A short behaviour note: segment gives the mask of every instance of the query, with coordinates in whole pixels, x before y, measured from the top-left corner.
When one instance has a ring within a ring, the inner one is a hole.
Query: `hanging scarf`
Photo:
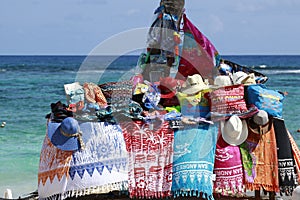
[[[174,144],[173,178],[172,187],[172,191],[175,197],[184,196],[195,196],[199,197],[202,192],[203,196],[200,197],[207,198],[212,199],[213,183],[213,170],[215,155],[215,151],[216,143],[218,132],[218,127],[214,125],[191,125],[184,128],[186,129],[182,129],[175,131]]]
[[[251,191],[263,189],[270,192],[279,192],[278,173],[278,169],[276,140],[273,125],[271,121],[265,125],[253,128],[251,127],[250,123],[254,123],[251,120],[248,124],[248,138],[240,147],[241,152],[244,171],[246,188]]]
[[[213,84],[213,74],[214,66],[218,66],[217,65],[219,55],[213,44],[209,41],[207,37],[199,31],[195,25],[183,14],[183,20],[184,24],[183,28],[184,32],[184,38],[181,57],[180,62],[176,76],[176,79],[180,79],[185,80],[189,76],[196,74],[200,74],[205,79],[209,79],[210,83]]]
[[[274,118],[273,120],[276,138],[277,148],[278,163],[279,175],[279,180],[280,192],[282,193],[286,193],[287,195],[291,195],[293,191],[293,190],[297,185],[297,177],[296,173],[295,162],[293,157],[292,148],[288,135],[287,130],[285,124],[283,120],[278,118]]]
[[[170,129],[168,123],[156,119],[147,123],[140,121],[130,121],[126,122],[124,121],[120,123],[124,136],[127,150],[129,153],[129,192],[131,198],[163,198],[171,195],[172,175],[173,142],[174,138],[174,133],[172,129]]]
[[[217,142],[216,150],[214,170],[214,174],[216,174],[216,179],[214,183],[214,193],[220,193],[225,196],[231,195],[236,196],[242,195],[244,188],[244,180],[242,164],[240,150],[238,146],[232,146],[226,143],[220,135]]]

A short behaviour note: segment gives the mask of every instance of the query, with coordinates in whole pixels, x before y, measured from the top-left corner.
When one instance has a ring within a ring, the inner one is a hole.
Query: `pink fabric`
[[[242,166],[241,155],[240,150],[238,146],[232,146],[228,144],[223,140],[222,136],[220,136],[217,142],[215,160],[214,170],[214,174],[216,174],[216,180],[214,183],[214,193],[220,193],[223,195],[239,195],[243,193],[245,187],[244,184],[243,170]]]
[[[185,35],[181,57],[180,61],[180,65],[178,69],[178,73],[177,73],[175,78],[185,80],[187,76],[195,74],[200,74],[204,78],[209,80],[212,85],[213,81],[213,69],[216,63],[215,58],[218,54],[217,50],[213,45],[192,23],[185,15],[183,15],[184,23],[184,27],[183,27]]]
[[[168,128],[169,126],[167,122],[159,123],[154,122],[153,124],[140,121],[129,121],[120,123],[124,136],[127,150],[129,154],[129,180],[128,184],[130,196],[132,198],[163,198],[171,195],[172,177],[173,147],[174,133],[172,129]]]
[[[209,39],[198,30],[196,26],[194,26],[190,20],[184,15],[185,26],[184,27],[184,31],[186,31],[190,30],[194,36],[194,37],[198,44],[202,45],[201,46],[207,53],[210,57],[212,59],[216,58],[215,57],[218,53],[216,49],[213,44],[209,41]]]

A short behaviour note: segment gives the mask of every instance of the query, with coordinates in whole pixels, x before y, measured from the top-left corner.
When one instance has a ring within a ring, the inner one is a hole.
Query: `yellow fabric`
[[[145,93],[148,89],[148,85],[140,83],[138,83],[135,88],[133,93],[134,95],[141,94]]]
[[[183,102],[184,100],[188,101],[191,105],[195,106],[201,102],[201,99],[202,93],[200,92],[194,95],[188,95],[184,93],[179,92],[178,91],[177,96],[180,102]]]

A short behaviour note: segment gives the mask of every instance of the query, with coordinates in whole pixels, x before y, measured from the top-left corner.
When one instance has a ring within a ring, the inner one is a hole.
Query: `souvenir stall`
[[[269,199],[275,199],[275,195],[291,195],[299,182],[299,149],[285,125],[282,115],[282,111],[285,93],[267,88],[265,84],[268,80],[265,75],[244,66],[222,59],[215,47],[193,24],[184,13],[182,16],[184,1],[162,0],[160,6],[155,12],[156,18],[149,31],[147,42],[147,51],[140,56],[137,67],[142,73],[134,74],[130,80],[100,84],[87,82],[83,83],[76,82],[64,85],[67,103],[58,102],[51,104],[51,113],[47,115],[47,130],[41,152],[38,180],[39,199],[66,199],[92,197],[90,195],[115,194],[110,198],[167,199],[183,198],[208,199],[260,199],[261,191],[269,194]],[[172,69],[176,69],[176,73],[172,74]]]

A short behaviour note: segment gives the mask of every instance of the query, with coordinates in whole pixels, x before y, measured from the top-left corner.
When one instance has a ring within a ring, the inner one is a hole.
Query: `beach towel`
[[[46,157],[51,156],[54,158],[47,162],[43,161],[40,165],[40,178],[42,182],[42,175],[46,174],[49,170],[43,165],[50,165],[51,161],[56,163],[58,162],[63,163],[54,165],[51,170],[61,171],[65,172],[60,181],[54,177],[53,182],[47,180],[45,185],[39,183],[39,195],[41,199],[45,198],[50,199],[64,199],[70,197],[81,196],[91,194],[107,193],[115,190],[122,191],[128,191],[128,156],[122,132],[118,125],[113,125],[103,122],[86,122],[80,124],[80,129],[82,132],[83,141],[85,142],[85,149],[81,151],[76,151],[72,153],[66,151],[62,152],[52,145],[47,143],[48,147],[42,150],[42,158],[47,161]],[[67,159],[60,156],[62,155],[66,156],[66,153],[68,155]],[[52,123],[48,126],[57,125],[53,123]],[[60,166],[64,163],[63,167]]]
[[[129,181],[128,183],[130,198],[163,198],[171,195],[172,175],[172,166],[174,133],[172,129],[170,129],[167,122],[146,123],[141,121],[124,121],[120,123],[126,143],[126,147],[129,154]]]
[[[262,189],[266,191],[273,192],[279,192],[278,172],[278,168],[277,151],[275,134],[272,122],[270,121],[265,125],[258,127],[252,128],[248,122],[248,138],[240,147],[244,172],[246,189],[253,191]]]
[[[280,192],[285,194],[290,195],[292,194],[293,190],[297,185],[297,178],[296,171],[295,162],[292,151],[292,147],[290,142],[284,120],[278,118],[274,118],[273,120],[276,138],[277,147],[278,165],[279,180]]]
[[[212,192],[213,194],[213,171],[215,156],[215,151],[218,132],[218,126],[214,125],[187,125],[184,129],[176,130],[174,133],[174,149],[173,170],[172,191],[175,197],[184,197],[188,196],[190,197],[194,196],[201,197],[209,199],[213,199]]]
[[[245,188],[243,170],[240,151],[239,146],[232,146],[226,143],[223,138],[220,134],[220,129],[219,131],[219,135],[216,147],[216,151],[214,167],[214,174],[216,174],[216,179],[214,183],[214,192],[219,193],[225,196],[238,196],[243,195],[244,189]]]

